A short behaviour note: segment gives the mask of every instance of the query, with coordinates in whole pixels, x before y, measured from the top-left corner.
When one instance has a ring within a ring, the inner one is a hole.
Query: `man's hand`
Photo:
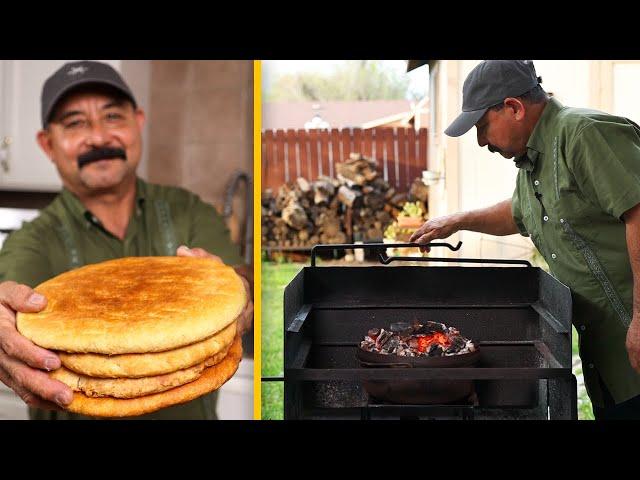
[[[248,300],[243,310],[239,316],[237,325],[238,333],[241,336],[251,328],[253,320],[253,304],[252,300],[251,287],[248,280],[236,268],[236,270],[243,282]],[[177,256],[191,257],[210,258],[216,259],[222,262],[221,258],[214,255],[201,248],[193,248],[191,249],[185,246],[180,246],[177,250]]]
[[[60,410],[59,406],[63,407],[69,404],[73,398],[72,390],[61,382],[51,379],[43,370],[51,371],[60,367],[60,359],[51,351],[38,347],[18,332],[16,328],[16,312],[38,312],[45,308],[47,301],[42,295],[36,293],[26,285],[20,285],[14,282],[2,282],[0,286],[0,380],[19,395],[25,403],[29,406],[51,410]]]
[[[442,239],[446,238],[460,230],[459,223],[459,214],[452,214],[431,219],[427,221],[417,230],[410,237],[409,242],[424,245],[436,239]],[[421,246],[420,251],[429,251],[429,248]]]
[[[634,316],[628,330],[626,340],[626,348],[631,366],[640,374],[640,317]]]
[[[490,207],[452,214],[435,218],[427,221],[410,237],[410,241],[424,245],[435,239],[444,239],[461,230],[466,230],[499,236],[520,233],[513,217],[511,199],[507,199]],[[420,251],[429,251],[428,247],[420,247]]]

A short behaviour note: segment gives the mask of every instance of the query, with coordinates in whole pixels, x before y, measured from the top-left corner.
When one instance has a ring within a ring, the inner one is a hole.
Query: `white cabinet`
[[[42,86],[47,77],[69,60],[1,60],[0,65],[0,190],[59,191],[62,185],[55,167],[38,146],[36,140],[36,133],[41,128],[40,103]],[[105,60],[119,71],[122,62],[118,60]]]

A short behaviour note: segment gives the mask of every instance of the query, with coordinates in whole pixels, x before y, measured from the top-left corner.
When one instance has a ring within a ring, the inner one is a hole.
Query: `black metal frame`
[[[516,386],[534,382],[539,385],[541,407],[520,415],[494,408],[492,412],[486,411],[478,418],[546,418],[547,406],[551,418],[577,419],[577,383],[571,372],[571,298],[569,289],[541,270],[522,260],[466,259],[468,263],[490,263],[523,265],[528,268],[472,267],[398,267],[391,269],[383,267],[315,267],[315,259],[317,252],[345,248],[377,249],[383,266],[395,260],[433,261],[433,258],[391,257],[382,256],[387,248],[418,246],[413,244],[341,244],[337,245],[316,245],[312,251],[311,267],[305,267],[285,289],[285,418],[304,418],[304,403],[302,386],[320,382],[338,384],[367,380],[413,380],[450,379],[485,381]],[[516,312],[535,320],[538,338],[507,341],[479,341],[481,350],[498,352],[518,349],[536,357],[543,366],[485,366],[451,369],[433,368],[389,369],[345,368],[309,368],[314,350],[323,349],[339,357],[342,348],[353,348],[356,344],[353,338],[340,338],[341,332],[324,331],[313,322],[328,320],[339,322],[354,315],[362,315],[368,308],[382,315],[397,311],[437,309],[441,314],[451,310],[453,314],[460,309],[480,315],[485,312],[493,317]],[[426,300],[410,285],[400,285],[405,277],[440,279],[447,285],[458,284],[470,294],[454,303],[450,294],[435,282],[429,284],[435,290],[434,297]],[[388,406],[377,406],[370,411],[402,411],[403,406]],[[513,289],[509,294],[485,284],[495,277],[503,289]],[[442,246],[455,251],[461,247],[460,241],[457,246],[430,243],[428,247]],[[314,335],[325,335],[324,347],[315,344]],[[354,279],[371,282],[364,286],[352,283]],[[474,290],[473,280],[476,276],[480,282]],[[441,261],[458,262],[463,259],[452,258]],[[522,291],[512,288],[519,281]],[[342,294],[341,287],[351,291]],[[388,288],[379,285],[387,281]]]

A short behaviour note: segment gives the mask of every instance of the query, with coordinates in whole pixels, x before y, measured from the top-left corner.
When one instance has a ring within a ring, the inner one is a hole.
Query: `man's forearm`
[[[640,246],[637,239],[640,238],[640,205],[636,205],[635,207],[627,211],[623,216],[625,224],[627,248],[633,277],[633,305],[632,318],[627,331],[625,344],[630,364],[640,374]]]
[[[511,203],[511,198],[489,207],[465,212],[461,212],[457,214],[458,218],[456,219],[458,230],[467,230],[499,236],[509,235],[519,233],[519,230],[513,218]]]
[[[640,318],[640,244],[638,240],[640,237],[640,206],[637,206],[627,212],[622,216],[625,222],[626,240],[628,252],[633,278],[633,309],[632,316]]]

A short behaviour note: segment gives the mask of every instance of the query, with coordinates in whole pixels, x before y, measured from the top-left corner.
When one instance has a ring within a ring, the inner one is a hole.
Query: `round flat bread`
[[[18,331],[39,346],[49,349],[71,352],[113,354],[158,352],[173,349],[198,342],[211,336],[233,322],[242,311],[247,301],[246,293],[241,279],[232,268],[212,259],[187,257],[128,257],[90,265],[66,272],[39,285],[35,290],[48,298],[47,308],[40,313],[18,313],[16,321]]]
[[[75,391],[73,400],[66,410],[83,415],[98,417],[122,417],[143,415],[174,405],[187,402],[219,388],[235,374],[242,356],[242,349],[240,337],[237,337],[222,361],[216,365],[206,368],[202,373],[199,378],[189,383],[162,392],[131,399],[121,399],[106,397],[92,398]]]
[[[227,354],[228,347],[202,362],[191,367],[166,374],[141,378],[123,378],[115,379],[95,378],[74,373],[63,367],[49,373],[50,377],[64,383],[76,392],[80,392],[89,397],[134,398],[165,391],[178,386],[183,385],[196,379],[201,375],[206,366],[212,366],[222,361]]]
[[[178,371],[198,364],[215,355],[229,346],[235,337],[237,322],[235,321],[228,326],[207,339],[196,343],[168,351],[152,353],[110,355],[57,352],[64,367],[76,373],[92,377],[107,378],[136,378],[154,376]]]

